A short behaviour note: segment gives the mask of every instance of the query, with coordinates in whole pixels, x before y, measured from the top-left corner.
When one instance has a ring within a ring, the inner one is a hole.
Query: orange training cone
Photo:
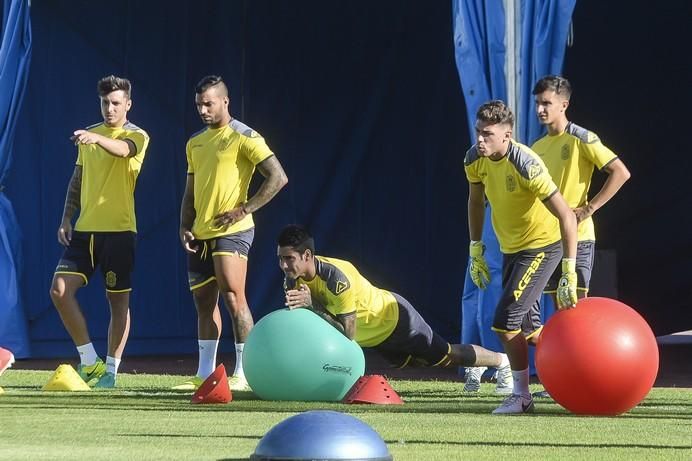
[[[227,403],[232,400],[232,394],[228,382],[226,371],[224,365],[220,364],[215,370],[202,384],[192,397],[191,403],[196,404]]]
[[[384,404],[403,404],[404,402],[399,396],[391,387],[385,378],[381,375],[366,375],[358,379],[341,402],[351,404],[355,403]]]

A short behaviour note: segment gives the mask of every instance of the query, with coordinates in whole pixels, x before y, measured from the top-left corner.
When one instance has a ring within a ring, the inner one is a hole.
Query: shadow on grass
[[[388,445],[405,445],[409,444],[428,445],[450,445],[476,447],[484,446],[495,447],[500,446],[515,447],[544,447],[567,448],[586,448],[601,449],[605,448],[628,449],[642,449],[687,450],[692,449],[692,444],[688,445],[671,445],[600,443],[574,443],[520,442],[480,441],[435,441],[414,439],[410,440],[402,439],[397,440],[384,440]],[[258,440],[264,436],[244,435],[210,435],[188,434],[165,434],[144,433],[140,434],[116,434],[122,437],[164,437],[197,439],[202,438],[220,438],[254,440]]]
[[[367,404],[351,405],[334,402],[301,402],[260,400],[250,392],[233,392],[234,400],[228,404],[190,404],[191,393],[174,392],[168,389],[119,389],[114,391],[68,392],[37,392],[36,388],[6,387],[7,392],[0,401],[0,406],[9,409],[60,409],[71,407],[77,410],[163,411],[242,412],[300,412],[317,409],[327,409],[356,414],[379,413],[463,414],[488,415],[502,401],[502,396],[491,394],[479,394],[453,399],[449,398],[437,399],[428,393],[414,392],[403,392],[399,395],[409,402],[402,405],[371,405]],[[663,401],[651,400],[644,401],[632,411],[617,418],[652,420],[666,419],[692,422],[692,414],[680,408],[692,406],[692,402],[680,399]],[[547,400],[537,402],[537,412],[524,417],[575,417],[555,403]],[[29,392],[13,396],[12,389]]]
[[[415,444],[428,445],[438,445],[475,446],[486,446],[493,447],[504,446],[511,447],[515,446],[520,447],[544,447],[567,448],[591,448],[595,449],[610,448],[630,449],[683,450],[687,450],[692,449],[692,445],[664,445],[642,444],[595,443],[591,444],[583,443],[558,443],[536,442],[510,442],[488,441],[451,441],[447,440],[443,441],[411,440],[385,440],[386,444],[397,445]]]

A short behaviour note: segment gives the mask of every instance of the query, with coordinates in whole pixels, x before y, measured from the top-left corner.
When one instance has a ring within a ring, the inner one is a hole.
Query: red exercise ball
[[[540,381],[554,400],[572,413],[583,415],[618,415],[636,406],[648,393],[653,385],[658,372],[659,354],[655,336],[647,323],[635,310],[616,300],[597,297],[589,297],[580,300],[575,308],[558,312],[547,322],[539,338],[535,358],[536,367]]]

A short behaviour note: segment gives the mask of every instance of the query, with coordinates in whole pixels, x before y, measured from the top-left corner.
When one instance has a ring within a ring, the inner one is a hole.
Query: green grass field
[[[489,415],[502,399],[493,394],[493,386],[485,383],[479,395],[461,396],[462,383],[431,381],[389,381],[406,403],[402,405],[349,405],[329,403],[273,402],[259,400],[250,393],[235,393],[233,402],[223,405],[191,405],[189,394],[171,392],[167,389],[181,380],[179,376],[120,374],[117,391],[45,392],[40,390],[52,372],[9,370],[0,380],[6,392],[0,396],[0,460],[154,460],[158,459],[203,460],[242,460],[252,454],[259,440],[273,425],[298,412],[317,409],[328,409],[348,413],[368,423],[382,436],[395,460],[434,460],[593,459],[692,460],[692,389],[655,388],[643,403],[627,414],[615,418],[573,417],[552,401],[537,401],[535,415],[502,417]]]

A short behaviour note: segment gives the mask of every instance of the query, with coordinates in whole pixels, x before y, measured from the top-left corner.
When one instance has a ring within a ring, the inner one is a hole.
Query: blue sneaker
[[[116,387],[116,377],[113,373],[107,372],[101,376],[98,380],[94,386],[94,388],[111,389]]]
[[[101,378],[106,372],[106,366],[104,362],[99,358],[94,364],[90,365],[78,365],[77,371],[80,376],[87,384],[92,380]]]

